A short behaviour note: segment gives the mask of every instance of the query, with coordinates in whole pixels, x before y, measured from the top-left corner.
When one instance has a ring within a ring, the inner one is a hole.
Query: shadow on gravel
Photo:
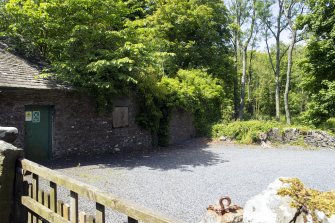
[[[74,157],[63,159],[52,160],[41,164],[53,169],[61,169],[82,166],[93,166],[93,168],[120,168],[131,169],[139,167],[147,167],[151,169],[159,170],[163,171],[177,169],[183,171],[191,171],[188,167],[207,166],[214,165],[220,163],[229,162],[229,160],[222,159],[219,155],[208,149],[209,145],[207,139],[193,139],[182,144],[143,152],[144,151],[139,151],[117,154],[109,154],[86,157]]]

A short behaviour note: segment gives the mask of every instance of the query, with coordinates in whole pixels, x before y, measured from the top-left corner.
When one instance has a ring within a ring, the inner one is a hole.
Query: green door
[[[24,149],[25,153],[25,157],[33,161],[43,161],[47,160],[51,158],[52,133],[52,124],[53,106],[36,106],[32,105],[30,106],[25,106],[25,143]]]

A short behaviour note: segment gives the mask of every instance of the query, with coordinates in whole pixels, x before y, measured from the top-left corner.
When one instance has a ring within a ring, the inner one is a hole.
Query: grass
[[[300,138],[296,140],[289,143],[289,145],[294,146],[300,146],[306,148],[307,148],[307,145],[304,140],[303,137],[298,137]]]

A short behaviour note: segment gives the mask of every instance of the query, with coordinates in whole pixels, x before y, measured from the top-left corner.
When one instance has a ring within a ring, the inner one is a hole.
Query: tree
[[[284,13],[284,0],[265,0],[261,8],[260,13],[260,17],[265,27],[265,38],[269,59],[273,72],[275,76],[275,95],[276,115],[276,119],[279,120],[280,118],[280,75],[281,69],[280,64],[283,57],[286,52],[281,53],[280,42],[281,44],[281,33],[287,28],[288,24],[285,18]],[[271,55],[269,44],[268,45],[269,33],[275,40],[275,62]],[[272,16],[271,7],[276,6],[277,14]]]
[[[256,0],[253,0],[252,2],[245,0],[234,0],[230,2],[230,13],[234,22],[232,25],[233,29],[234,43],[235,59],[236,73],[238,73],[237,63],[238,59],[238,52],[240,48],[242,52],[242,66],[241,87],[241,91],[239,107],[239,119],[243,120],[244,111],[245,103],[245,91],[247,72],[248,48],[253,36],[256,24]]]
[[[115,0],[99,1],[88,0],[82,1],[60,1],[56,0],[46,1],[12,0],[5,5],[5,13],[9,24],[6,28],[6,37],[14,50],[25,57],[31,60],[44,63],[49,68],[47,72],[51,75],[56,77],[79,88],[88,89],[97,96],[99,107],[108,107],[111,96],[117,91],[121,91],[131,82],[136,82],[143,62],[141,54],[145,53],[141,44],[133,44],[125,38],[124,27],[127,16],[133,12],[124,1]]]
[[[226,8],[221,0],[207,1],[194,0],[190,1],[182,0],[170,0],[158,3],[156,11],[141,22],[144,27],[141,31],[147,32],[146,26],[153,32],[149,35],[143,37],[147,38],[146,42],[154,42],[156,46],[154,46],[158,52],[163,52],[172,53],[174,56],[168,58],[165,65],[165,74],[171,76],[175,75],[178,69],[205,68],[215,76],[226,79],[229,75],[230,59],[229,60],[230,48],[228,47],[229,37],[229,32],[227,24],[228,21]]]
[[[252,40],[251,44],[251,48],[249,51],[248,79],[248,99],[247,97],[248,108],[247,110],[250,115],[253,116],[255,111],[254,98],[252,97],[253,85],[254,74],[253,63],[255,59],[255,55],[257,51],[256,49],[258,40],[261,39],[258,37],[259,31],[260,26],[257,26],[255,30],[255,33]]]
[[[230,97],[232,77],[231,54],[229,43],[229,36],[227,10],[221,0],[210,0],[206,1],[194,0],[190,1],[184,0],[169,0],[167,1],[159,1],[154,12],[143,19],[130,22],[126,24],[138,38],[138,43],[144,43],[146,48],[151,52],[149,58],[154,60],[150,65],[150,69],[154,68],[158,85],[167,78],[176,78],[179,82],[178,75],[180,70],[191,71],[189,72],[182,72],[187,75],[192,75],[193,71],[201,69],[206,75],[217,78],[224,89],[225,93],[221,100],[217,101],[216,106],[210,106],[209,102],[202,102],[203,109],[194,104],[196,117],[207,116],[207,125],[212,122],[212,113],[220,114],[215,116],[217,122],[220,117],[222,111],[221,106],[225,109],[230,110],[229,102],[222,106],[223,101],[229,101]],[[144,104],[148,107],[157,107],[164,99],[155,100],[157,91],[151,91],[152,105]],[[181,88],[176,91],[178,97],[183,97],[184,92]],[[153,121],[148,117],[143,116],[141,119],[148,123]],[[172,84],[177,81],[168,79]],[[206,125],[202,125],[203,131]],[[190,90],[195,87],[189,86]],[[230,120],[231,114],[228,115]],[[146,93],[148,96],[148,89]]]
[[[328,119],[335,116],[334,110],[335,106],[334,102],[335,90],[335,34],[334,30],[335,20],[335,2],[332,0],[309,0],[306,1],[309,11],[299,22],[299,26],[305,26],[309,39],[307,43],[306,58],[302,65],[305,72],[306,73],[303,80],[303,85],[310,93],[310,100],[308,103],[306,112],[304,112],[303,117],[304,122],[308,124],[320,125]]]
[[[254,61],[252,65],[253,77],[253,82],[254,88],[253,86],[252,96],[254,99],[254,108],[255,112],[253,117],[257,119],[271,119],[275,114],[275,90],[274,92],[275,86],[275,78],[272,74],[273,71],[269,62],[267,53],[263,52],[253,52]]]
[[[302,14],[304,9],[304,3],[299,0],[286,0],[288,1],[284,1],[284,5],[283,7],[286,19],[288,23],[289,28],[291,32],[291,38],[289,47],[288,51],[287,66],[287,70],[286,81],[284,97],[284,104],[287,124],[291,125],[291,118],[289,104],[289,96],[290,84],[292,69],[292,62],[293,64],[292,57],[294,48],[297,41],[297,30],[295,22],[295,20],[297,16]]]
[[[335,116],[335,81],[330,82],[326,80],[322,82],[323,88],[317,93],[312,95],[310,101],[307,106],[307,110],[303,113],[302,118],[303,122],[308,125],[312,125],[319,126],[330,118]]]
[[[335,18],[335,2],[332,0],[310,0],[306,2],[309,12],[299,20],[299,25],[306,28],[307,35],[308,39],[307,44],[306,59],[302,67],[306,73],[304,83],[305,81],[305,87],[312,93],[317,93],[326,86],[322,84],[323,80],[335,81],[335,34],[334,30]]]

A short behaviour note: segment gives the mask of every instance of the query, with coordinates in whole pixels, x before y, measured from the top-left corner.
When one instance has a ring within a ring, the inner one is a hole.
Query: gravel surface
[[[215,204],[221,195],[229,195],[234,203],[242,206],[248,199],[262,191],[270,183],[279,177],[299,177],[307,186],[322,190],[330,190],[335,188],[335,150],[307,150],[299,148],[287,147],[271,149],[264,149],[258,146],[246,146],[217,143],[207,143],[203,140],[193,140],[181,146],[149,152],[144,154],[118,155],[109,155],[93,157],[82,159],[57,160],[47,164],[51,168],[112,193],[118,196],[137,203],[143,206],[189,223],[195,223],[199,222],[209,204]],[[126,222],[126,217],[107,211],[108,222],[118,223]],[[95,205],[91,202],[80,200],[80,209],[87,212]],[[69,193],[62,188],[59,193],[63,197]]]

